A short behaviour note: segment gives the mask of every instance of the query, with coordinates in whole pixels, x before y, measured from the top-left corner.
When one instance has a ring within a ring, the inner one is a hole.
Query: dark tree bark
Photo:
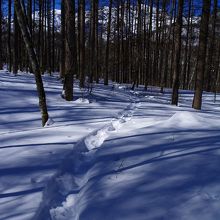
[[[196,84],[194,97],[193,104],[193,108],[196,109],[200,110],[202,105],[202,95],[203,91],[204,77],[206,61],[207,42],[208,36],[208,30],[209,18],[210,14],[211,0],[203,0],[203,5],[201,22],[200,29],[199,43],[198,54],[197,70],[196,79]]]
[[[182,73],[183,75],[183,89],[186,89],[187,71],[187,66],[189,61],[188,59],[189,47],[188,49],[189,44],[190,28],[191,13],[192,1],[193,0],[189,0],[188,5],[188,16],[187,21],[186,38],[186,42],[184,54],[184,64]]]
[[[85,0],[79,0],[79,40],[80,60],[79,58],[80,63],[79,68],[80,66],[79,72],[80,70],[80,88],[84,88],[85,76]]]
[[[96,18],[97,8],[96,10],[97,4],[97,0],[92,0],[91,5],[91,11],[90,24],[91,22],[90,29],[90,63],[90,74],[89,79],[90,85],[93,81],[93,79],[96,73],[96,61],[97,57],[96,36]]]
[[[27,11],[27,15],[29,28],[31,36],[32,36],[33,29],[32,28],[32,0],[28,0]]]
[[[10,73],[12,69],[12,59],[11,44],[11,15],[12,1],[10,0],[8,0],[8,68]]]
[[[40,69],[36,54],[35,53],[31,39],[30,32],[29,27],[28,29],[27,19],[26,17],[20,1],[18,0],[14,0],[14,5],[17,17],[18,23],[20,27],[21,31],[28,55],[29,58],[35,75],[35,79],[38,93],[39,101],[39,106],[41,111],[42,119],[42,125],[44,126],[46,123],[48,119],[48,115],[46,102],[46,98],[42,80],[41,75]]]
[[[14,44],[13,59],[13,73],[16,75],[18,71],[18,51],[19,41],[18,24],[17,17],[15,11],[14,12]]]
[[[0,69],[3,69],[3,55],[2,40],[2,17],[3,19],[2,12],[2,0],[0,0]]]
[[[112,0],[110,0],[109,3],[109,11],[108,20],[107,35],[106,50],[105,65],[105,70],[104,85],[108,85],[109,73],[109,45],[111,30],[112,13]]]
[[[55,0],[53,0],[53,15],[52,30],[52,71],[55,72]]]
[[[152,34],[152,27],[153,11],[153,0],[150,0],[150,14],[149,23],[148,38],[148,42],[147,46],[148,50],[147,55],[147,70],[146,77],[145,88],[147,88],[147,86],[149,83],[150,81],[152,84],[153,80],[152,73],[152,68],[151,61],[152,63],[151,54],[152,48],[151,44]]]
[[[212,20],[211,25],[212,23],[210,34],[210,44],[208,50],[207,66],[205,75],[205,79],[206,85],[205,84],[206,91],[210,92],[212,88],[212,83],[215,79],[214,74],[214,65],[213,60],[216,54],[215,55],[216,50],[215,45],[216,47],[216,24],[218,8],[218,1],[216,0],[214,0],[214,4]]]
[[[175,56],[174,69],[173,84],[172,103],[174,105],[178,105],[178,97],[179,83],[179,79],[181,71],[181,62],[180,64],[181,58],[181,42],[182,24],[182,20],[183,10],[184,0],[179,0],[178,7],[178,13],[177,20],[175,28],[176,28],[176,32],[175,47]]]
[[[51,49],[51,41],[52,43],[51,38],[52,40],[51,35],[51,0],[47,0],[46,4],[47,6],[47,31],[46,29],[47,35],[47,66],[46,64],[47,68],[47,69],[50,75],[51,75],[52,68],[51,67],[51,60],[52,56]]]
[[[64,78],[65,74],[65,41],[62,39],[65,39],[65,31],[66,33],[65,26],[65,5],[64,1],[66,0],[62,0],[61,5],[61,39],[62,37],[61,44],[60,61],[61,62],[60,65],[60,77],[63,78]]]
[[[65,18],[69,19],[65,19],[66,23],[65,46],[65,53],[66,51],[65,60],[65,71],[66,69],[64,86],[65,90],[65,97],[67,101],[72,101],[73,99],[73,80],[74,72],[76,64],[74,53],[75,49],[76,51],[75,44],[75,1],[71,0],[65,0]]]

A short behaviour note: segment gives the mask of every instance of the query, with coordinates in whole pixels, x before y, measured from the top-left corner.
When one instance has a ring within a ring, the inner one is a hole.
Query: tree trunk
[[[39,101],[39,106],[41,111],[42,117],[42,125],[44,126],[46,123],[48,119],[48,115],[46,102],[46,98],[42,80],[41,75],[40,69],[36,54],[31,41],[30,31],[27,24],[27,19],[25,15],[24,10],[21,5],[21,2],[18,0],[14,0],[14,5],[18,21],[26,48],[32,67],[33,71],[34,71],[36,84],[38,93]]]
[[[73,81],[74,71],[76,64],[74,53],[75,49],[76,51],[75,44],[75,1],[71,0],[65,0],[65,18],[69,18],[65,19],[66,23],[65,46],[65,53],[66,51],[65,60],[65,67],[66,71],[65,76],[65,81],[64,85],[65,91],[65,97],[67,101],[72,101],[73,99]]]
[[[63,40],[61,40],[61,44],[60,61],[60,77],[63,78],[64,78],[65,74],[65,41]],[[66,0],[62,0],[61,5],[61,38],[64,39],[65,39],[65,31],[66,33],[65,28],[65,5],[64,1]]]
[[[2,13],[2,0],[0,0],[0,69],[3,69],[3,55],[2,40],[2,16],[3,18]]]
[[[215,80],[214,73],[214,67],[213,60],[216,54],[215,55],[216,49],[215,50],[216,42],[216,24],[218,8],[218,1],[216,0],[214,0],[214,6],[213,11],[212,22],[210,38],[210,44],[208,50],[207,66],[205,73],[205,77],[206,87],[205,85],[206,91],[210,92],[212,88],[213,88],[211,83]]]
[[[175,56],[174,69],[173,84],[172,103],[174,105],[178,105],[178,98],[179,82],[179,78],[181,71],[181,61],[180,63],[181,55],[181,42],[182,24],[182,20],[183,10],[184,0],[179,0],[178,9],[178,13],[177,20],[175,28],[176,28],[176,32],[175,49]]]
[[[112,10],[112,0],[110,0],[109,5],[109,11],[108,20],[107,35],[106,50],[105,65],[105,70],[104,85],[108,85],[109,73],[109,45],[111,30],[111,26]]]
[[[200,110],[202,105],[202,99],[204,75],[206,62],[207,39],[208,37],[208,28],[210,12],[211,0],[203,0],[203,6],[201,22],[200,31],[199,41],[198,56],[197,72],[196,77],[196,85],[193,103],[193,108],[196,109]]]
[[[18,48],[19,44],[18,39],[19,41],[18,37],[19,39],[18,30],[18,23],[16,14],[14,11],[14,46],[13,61],[13,73],[16,75],[18,71]]]
[[[80,38],[79,41],[80,59],[80,88],[84,88],[85,74],[85,0],[79,0],[79,34]]]
[[[8,60],[9,72],[11,72],[12,66],[12,62],[11,47],[11,8],[12,4],[11,0],[8,0]]]

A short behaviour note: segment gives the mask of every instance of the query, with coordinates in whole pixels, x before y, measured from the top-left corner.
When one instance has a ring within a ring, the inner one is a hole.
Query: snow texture
[[[219,156],[220,152],[220,120],[218,95],[215,104],[213,94],[204,92],[202,112],[191,109],[193,91],[180,91],[179,107],[170,105],[171,90],[167,89],[162,95],[159,88],[151,87],[146,92],[142,86],[134,91],[129,91],[130,85],[111,84],[107,87],[102,85],[94,84],[92,95],[85,92],[82,100],[80,88],[74,86],[75,101],[67,102],[61,98],[62,85],[56,76],[50,77],[44,74],[43,79],[46,90],[50,119],[46,126],[42,129],[34,78],[32,74],[20,73],[16,76],[5,71],[1,71],[0,84],[0,167],[0,219],[25,220],[128,220],[153,220],[157,219],[172,220],[215,220],[220,218],[219,202],[220,198]]]

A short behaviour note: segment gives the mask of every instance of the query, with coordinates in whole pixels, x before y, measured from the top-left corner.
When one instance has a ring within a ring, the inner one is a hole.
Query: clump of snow
[[[81,104],[88,104],[91,102],[87,99],[83,98],[78,98],[78,99],[74,101],[74,103]]]
[[[92,150],[101,146],[105,140],[108,136],[107,129],[102,129],[98,131],[97,132],[95,135],[91,135],[84,139],[86,140],[84,140],[86,147],[87,145],[88,150]]]
[[[75,219],[76,217],[76,213],[74,209],[73,208],[75,204],[75,195],[70,195],[65,199],[67,200],[63,202],[61,207],[58,207],[50,210],[50,213],[52,220],[58,220]]]
[[[195,112],[183,111],[181,112],[176,112],[172,117],[167,120],[168,124],[173,125],[180,127],[184,127],[188,128],[195,127],[199,127],[204,125],[204,119]]]
[[[126,90],[127,88],[127,86],[121,85],[117,87],[119,88],[117,89],[121,89]]]

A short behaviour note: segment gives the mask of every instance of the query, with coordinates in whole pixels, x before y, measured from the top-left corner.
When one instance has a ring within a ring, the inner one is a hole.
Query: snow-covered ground
[[[16,77],[2,71],[0,77],[0,219],[9,220],[48,220],[131,220],[187,220],[191,219],[214,220],[220,219],[220,132],[220,102],[213,103],[213,94],[209,93],[204,94],[203,111],[196,111],[191,108],[193,93],[186,91],[181,91],[179,107],[170,105],[171,90],[166,90],[165,94],[160,94],[159,89],[151,88],[147,92],[141,88],[132,92],[124,86],[107,87],[96,85],[91,95],[84,94],[85,99],[80,99],[82,95],[79,89],[75,87],[75,101],[67,103],[59,96],[62,89],[60,81],[55,77],[43,76],[48,99],[48,109],[52,120],[49,126],[42,129],[33,76],[28,74],[20,74]]]

